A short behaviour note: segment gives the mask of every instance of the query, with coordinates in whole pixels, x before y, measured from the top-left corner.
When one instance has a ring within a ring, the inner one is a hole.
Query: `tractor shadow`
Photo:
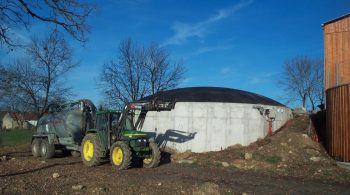
[[[1,173],[0,178],[15,176],[19,175],[23,175],[32,173],[43,170],[58,166],[74,165],[75,164],[81,163],[81,161],[75,161],[77,162],[61,163],[56,163],[42,167],[34,169],[23,171],[18,172],[14,173],[2,174]]]
[[[168,143],[184,143],[194,139],[197,132],[191,133],[183,131],[171,129],[169,129],[162,133],[158,134],[154,132],[151,132],[147,133],[149,137],[153,138],[158,145],[161,151],[161,157],[160,166],[166,164],[171,163],[171,157],[172,153],[175,153],[175,151],[172,151],[167,148]]]
[[[32,155],[31,151],[27,150],[29,151],[25,151],[19,152],[18,151],[12,152],[8,152],[0,155],[3,155],[7,156],[11,158],[16,157],[32,157]]]
[[[7,156],[9,158],[24,158],[33,157],[33,155],[31,151],[29,150],[25,150],[27,151],[18,151],[2,153],[1,152],[0,156]],[[79,155],[74,157],[70,152],[66,152],[61,150],[56,150],[54,155],[53,158],[54,159],[66,158],[69,157],[78,158],[80,159]],[[42,160],[45,160],[43,157]]]
[[[191,133],[183,131],[171,129],[169,129],[162,133],[158,134],[154,132],[151,132],[147,133],[149,137],[153,138],[160,148],[163,149],[167,146],[168,142],[179,143],[184,143],[194,139],[197,132]]]

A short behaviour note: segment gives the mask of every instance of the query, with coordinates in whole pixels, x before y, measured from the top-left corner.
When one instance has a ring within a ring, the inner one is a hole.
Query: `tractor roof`
[[[115,110],[109,109],[107,110],[103,110],[97,111],[97,113],[95,114],[99,115],[107,113],[121,113],[121,111],[119,110]]]

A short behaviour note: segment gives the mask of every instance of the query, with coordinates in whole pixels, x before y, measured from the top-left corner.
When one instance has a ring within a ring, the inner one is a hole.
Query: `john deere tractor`
[[[87,131],[81,145],[81,156],[84,164],[88,166],[97,166],[105,159],[109,157],[111,163],[114,168],[118,170],[128,169],[131,165],[133,161],[142,160],[144,168],[152,168],[158,166],[160,161],[160,151],[157,145],[152,138],[149,137],[146,132],[138,131],[138,127],[143,124],[147,111],[159,111],[170,110],[174,107],[174,103],[155,101],[149,102],[133,102],[126,105],[123,111],[107,110],[97,112],[95,128]],[[136,121],[134,120],[135,116],[138,116]]]

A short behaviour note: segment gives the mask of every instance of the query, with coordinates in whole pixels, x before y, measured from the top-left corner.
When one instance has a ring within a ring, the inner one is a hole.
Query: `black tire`
[[[78,151],[71,150],[73,151],[70,151],[71,156],[76,157],[80,157],[81,155],[82,154]]]
[[[110,161],[114,169],[115,168],[117,170],[124,170],[130,168],[132,161],[132,153],[129,146],[124,142],[118,141],[113,144],[110,150]]]
[[[103,151],[104,149],[101,142],[98,137],[94,134],[90,133],[91,134],[87,134],[84,138],[81,145],[81,151],[80,151],[83,163],[84,163],[84,165],[91,167],[96,166],[101,164],[103,155]]]
[[[149,143],[149,145],[151,149],[151,156],[148,158],[144,158],[143,161],[143,167],[146,168],[153,168],[159,166],[160,161],[161,157],[161,153],[158,146],[155,142],[154,143],[153,141]]]
[[[41,155],[41,139],[39,138],[34,138],[32,142],[32,155],[35,157],[40,157]]]
[[[44,159],[49,159],[53,157],[55,153],[55,148],[54,144],[49,144],[48,140],[46,139],[42,139],[41,144],[41,148],[40,153],[41,151],[41,157],[46,158]]]

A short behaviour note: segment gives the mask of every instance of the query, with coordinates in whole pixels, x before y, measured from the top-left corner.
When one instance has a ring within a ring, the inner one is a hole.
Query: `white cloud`
[[[268,82],[274,79],[271,77],[273,77],[278,73],[274,72],[263,72],[261,73],[256,76],[252,77],[248,80],[248,84],[253,84],[251,85],[258,84]]]
[[[263,80],[261,78],[257,77],[252,77],[251,79],[250,77],[249,84],[258,84],[262,82]]]
[[[191,23],[175,22],[172,27],[172,28],[175,32],[175,34],[166,40],[162,45],[169,45],[173,44],[178,45],[184,43],[188,38],[195,37],[202,38],[206,36],[209,32],[211,25],[226,18],[235,13],[241,9],[249,5],[254,1],[250,0],[247,0],[249,1],[243,1],[228,8],[219,10],[218,13],[211,17],[203,21],[202,21],[195,23]]]
[[[230,45],[224,45],[222,46],[213,46],[201,47],[196,50],[191,54],[193,55],[197,55],[209,52],[220,50],[226,50],[232,48],[232,46]]]
[[[235,71],[231,68],[229,67],[223,67],[220,69],[220,73],[223,75],[226,75],[231,74]]]
[[[183,79],[180,85],[186,85],[193,81],[195,79],[192,77],[188,77],[184,79]]]

